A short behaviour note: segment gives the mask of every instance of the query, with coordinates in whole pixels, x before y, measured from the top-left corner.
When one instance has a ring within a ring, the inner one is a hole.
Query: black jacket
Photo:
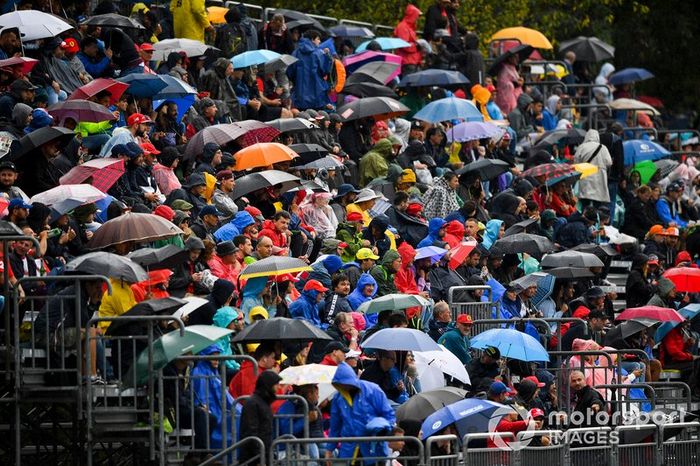
[[[654,218],[651,216],[650,207],[647,203],[642,202],[640,199],[635,197],[627,207],[625,211],[624,222],[622,229],[623,233],[633,236],[641,241],[650,228],[656,223]],[[655,212],[655,209],[651,209]]]
[[[644,306],[652,297],[655,291],[655,287],[646,280],[639,269],[632,269],[629,274],[626,281],[625,291],[626,303],[626,308],[631,308]]]
[[[256,388],[253,394],[244,404],[241,415],[240,429],[240,439],[252,436],[258,437],[263,441],[265,448],[264,454],[268,454],[271,448],[273,437],[273,413],[271,407],[271,403],[277,398],[273,388],[279,379],[278,375],[271,371],[264,371],[260,375],[256,384]],[[257,455],[258,451],[254,444],[249,443],[241,449],[239,460],[242,464]]]
[[[589,242],[590,238],[589,228],[585,219],[582,214],[578,212],[574,212],[569,218],[567,224],[560,227],[555,236],[558,243],[567,248],[572,248],[580,244]]]
[[[583,413],[584,424],[575,427],[590,427],[597,426],[596,417],[592,412],[590,418],[592,422],[589,425],[587,422],[589,410],[595,405],[598,405],[600,411],[605,410],[606,402],[600,394],[596,390],[589,386],[586,386],[579,391],[575,392],[573,400],[575,406],[573,411]]]
[[[394,400],[398,399],[402,392],[392,382],[390,372],[382,369],[378,360],[376,360],[367,366],[359,379],[375,383],[379,386],[389,399]]]

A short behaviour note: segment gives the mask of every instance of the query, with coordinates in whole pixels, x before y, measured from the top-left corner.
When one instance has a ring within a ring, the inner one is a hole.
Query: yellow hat
[[[252,321],[255,316],[262,316],[263,319],[266,320],[269,318],[269,314],[267,310],[262,306],[255,306],[250,310],[249,315],[249,319]]]
[[[416,175],[412,169],[408,168],[403,170],[401,177],[399,179],[399,183],[416,183],[417,181]]]
[[[369,259],[378,260],[379,256],[375,255],[371,249],[367,248],[362,248],[357,251],[356,256],[357,260],[364,260]]]

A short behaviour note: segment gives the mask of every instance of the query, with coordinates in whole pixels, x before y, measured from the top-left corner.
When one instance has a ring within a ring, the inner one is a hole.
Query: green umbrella
[[[645,160],[638,163],[633,167],[632,171],[636,171],[639,172],[641,180],[641,184],[647,184],[657,170],[657,168],[653,161],[649,160]]]
[[[175,330],[164,335],[153,342],[153,372],[166,366],[169,362],[186,353],[196,354],[208,346],[214,344],[221,338],[232,333],[232,330],[208,325],[195,325],[186,327],[182,336],[179,330]],[[145,383],[149,378],[148,355],[148,349],[144,349],[139,355],[134,365],[127,376],[127,381],[135,381],[135,386]]]
[[[425,307],[430,303],[425,299],[418,295],[393,294],[389,294],[363,303],[358,307],[357,312],[368,314],[377,313],[387,310],[399,310],[414,307]]]

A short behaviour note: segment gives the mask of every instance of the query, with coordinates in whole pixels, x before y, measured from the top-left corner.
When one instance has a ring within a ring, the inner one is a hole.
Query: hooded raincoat
[[[327,93],[330,85],[323,78],[330,73],[333,62],[331,56],[323,51],[310,40],[302,37],[292,55],[299,60],[287,68],[287,75],[294,83],[292,94],[293,103],[295,107],[302,110],[311,109],[320,109],[330,103]]]
[[[610,198],[608,188],[608,177],[607,173],[612,164],[612,159],[608,150],[605,146],[600,143],[600,137],[597,130],[592,129],[587,131],[583,142],[577,149],[574,156],[574,163],[590,163],[598,167],[598,172],[579,181],[579,198],[602,203],[610,203]]]
[[[417,44],[418,37],[416,32],[416,28],[419,16],[422,14],[419,8],[412,4],[408,4],[405,10],[405,14],[402,20],[398,24],[394,30],[394,36],[403,40],[411,44],[410,47],[401,48],[394,52],[401,57],[403,65],[420,65],[422,60],[422,56]]]
[[[456,191],[449,186],[447,181],[442,177],[434,179],[434,185],[429,188],[423,196],[424,208],[423,212],[426,218],[430,219],[438,217],[443,218],[449,214],[456,211],[460,208],[460,203]]]
[[[364,155],[360,160],[360,186],[364,187],[373,179],[386,177],[390,161],[393,157],[393,149],[391,140],[387,137],[378,141],[371,150]]]
[[[289,312],[292,318],[304,320],[320,328],[321,326],[320,316],[324,309],[325,301],[317,302],[317,299],[319,292],[315,290],[306,290],[301,292],[301,296],[289,305]]]
[[[428,235],[419,242],[417,246],[420,248],[423,247],[433,246],[436,241],[441,241],[441,238],[439,234],[440,230],[444,228],[446,224],[445,220],[443,218],[439,218],[435,217],[437,218],[432,218],[429,222],[428,231]]]
[[[213,318],[213,325],[222,328],[227,328],[238,316],[238,312],[233,308],[229,306],[226,306],[219,308]],[[230,342],[231,335],[227,335],[217,340],[216,344],[220,347],[222,355],[233,355]],[[235,371],[240,370],[240,365],[237,361],[231,360],[226,360],[225,363],[228,369]]]
[[[500,229],[504,222],[501,220],[490,220],[486,225],[486,231],[483,238],[482,246],[488,250],[498,240],[499,236]]]
[[[391,268],[394,261],[400,258],[399,253],[395,250],[390,250],[385,253],[380,262],[371,269],[370,273],[375,279],[378,285],[378,295],[383,296],[388,294],[397,293],[397,289],[394,279],[394,273]]]
[[[368,273],[362,273],[358,280],[357,285],[353,291],[348,295],[347,299],[353,311],[357,309],[361,304],[372,299],[378,293],[378,286],[376,281],[373,276]],[[365,296],[362,291],[366,285],[373,285],[373,294],[369,297]]]
[[[203,360],[197,363],[190,374],[190,380],[192,384],[193,395],[196,407],[202,407],[208,410],[209,414],[215,419],[215,424],[210,432],[211,444],[212,448],[219,449],[223,447],[222,436],[222,421],[226,418],[227,426],[227,446],[232,444],[231,436],[230,411],[233,406],[233,398],[228,392],[224,390],[218,370],[214,369],[209,361]],[[222,352],[221,348],[216,344],[206,348],[199,353],[201,355],[210,355]],[[222,393],[225,392],[226,400],[225,406],[222,405]]]

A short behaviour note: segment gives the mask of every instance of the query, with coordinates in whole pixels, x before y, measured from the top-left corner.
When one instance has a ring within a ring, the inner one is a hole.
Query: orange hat
[[[312,290],[320,292],[327,292],[328,288],[324,287],[319,281],[315,280],[309,280],[305,285],[303,289],[304,291],[308,291]]]
[[[155,50],[152,44],[148,43],[142,43],[140,46],[140,50],[143,51],[153,51]]]
[[[457,318],[456,322],[460,324],[464,324],[471,325],[473,324],[473,321],[470,315],[466,314],[460,314]]]
[[[663,234],[666,236],[676,236],[676,237],[680,236],[679,229],[675,227],[670,227],[666,229]]]
[[[61,43],[61,48],[67,52],[71,53],[75,53],[79,52],[80,48],[78,43],[76,39],[71,37],[70,37],[66,39]]]
[[[662,225],[653,225],[649,230],[648,234],[647,235],[648,237],[659,234],[663,235],[664,233],[664,229]]]

